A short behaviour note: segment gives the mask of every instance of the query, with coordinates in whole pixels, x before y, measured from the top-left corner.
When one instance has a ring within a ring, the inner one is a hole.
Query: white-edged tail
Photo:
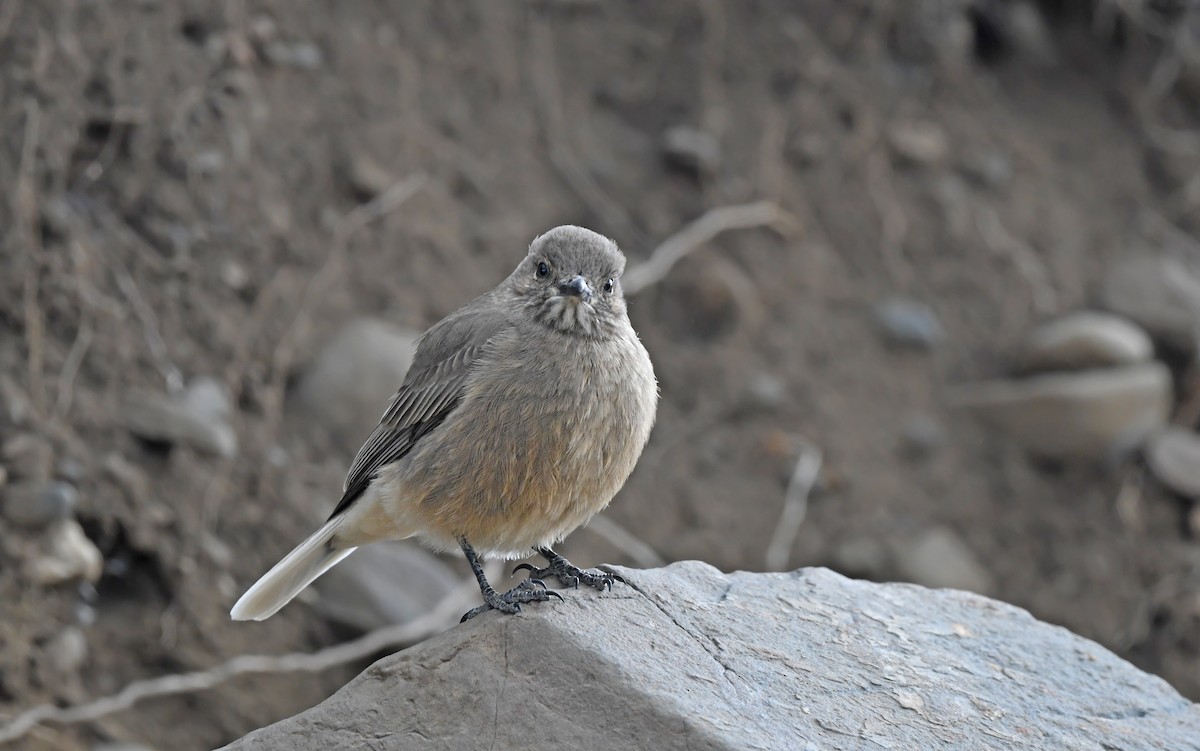
[[[327,523],[293,550],[255,583],[235,604],[230,613],[233,620],[263,620],[275,614],[306,587],[340,561],[354,552],[356,548],[332,549],[330,543],[344,516],[340,516]]]

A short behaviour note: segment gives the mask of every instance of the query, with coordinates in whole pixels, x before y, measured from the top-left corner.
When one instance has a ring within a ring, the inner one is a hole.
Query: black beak
[[[561,294],[575,296],[579,297],[586,302],[591,300],[593,296],[593,291],[584,277],[580,275],[577,275],[572,279],[558,283],[558,289]]]

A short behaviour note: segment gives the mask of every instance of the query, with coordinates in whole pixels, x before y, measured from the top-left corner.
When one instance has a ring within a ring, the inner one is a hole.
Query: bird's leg
[[[556,592],[547,591],[544,583],[535,578],[528,579],[504,594],[497,593],[487,580],[478,556],[472,547],[465,538],[459,538],[459,543],[476,578],[483,596],[484,604],[469,611],[463,615],[460,623],[492,609],[511,614],[519,612],[521,603],[546,601],[553,597],[563,600]]]
[[[547,559],[548,567],[539,569],[527,563],[518,565],[514,570],[530,570],[530,581],[539,581],[549,576],[554,576],[565,585],[576,588],[582,583],[599,590],[611,589],[614,581],[621,579],[615,574],[594,570],[587,570],[574,566],[564,557],[547,547],[534,547],[536,552]]]

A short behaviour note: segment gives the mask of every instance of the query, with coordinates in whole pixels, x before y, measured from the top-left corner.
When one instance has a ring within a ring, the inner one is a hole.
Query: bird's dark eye
[[[603,291],[607,294],[612,293],[615,287],[615,282],[613,278],[608,278],[605,282],[603,286]]]
[[[542,261],[537,264],[536,270],[536,274],[538,278],[544,278],[548,276],[550,272],[550,269],[547,263]]]

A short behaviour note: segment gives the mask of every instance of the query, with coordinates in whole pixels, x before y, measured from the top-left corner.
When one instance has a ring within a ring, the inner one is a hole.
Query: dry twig
[[[69,724],[93,721],[130,708],[144,700],[212,689],[238,676],[254,673],[318,672],[367,657],[383,650],[420,641],[444,630],[472,600],[478,589],[474,579],[464,581],[445,596],[433,610],[410,622],[380,628],[354,640],[311,653],[294,653],[276,656],[262,655],[243,655],[204,671],[166,676],[134,682],[115,694],[84,704],[66,708],[48,704],[34,707],[17,716],[0,730],[0,743],[16,741],[41,724],[50,722]]]
[[[752,203],[712,209],[674,234],[658,246],[647,260],[626,271],[622,283],[626,296],[631,296],[663,280],[674,266],[687,255],[725,231],[768,226],[784,229],[799,227],[799,221],[772,202],[760,201]]]
[[[25,103],[25,128],[14,196],[14,213],[19,229],[17,241],[25,246],[27,261],[23,292],[26,343],[28,350],[29,393],[38,409],[44,407],[43,365],[44,357],[44,319],[38,302],[41,253],[40,234],[37,229],[38,211],[34,172],[41,114],[36,99],[29,97]]]
[[[800,454],[785,494],[785,498],[780,518],[765,554],[765,569],[774,571],[783,570],[787,565],[790,553],[806,515],[809,495],[818,478],[823,460],[823,455],[820,448],[804,437],[799,438]]]

